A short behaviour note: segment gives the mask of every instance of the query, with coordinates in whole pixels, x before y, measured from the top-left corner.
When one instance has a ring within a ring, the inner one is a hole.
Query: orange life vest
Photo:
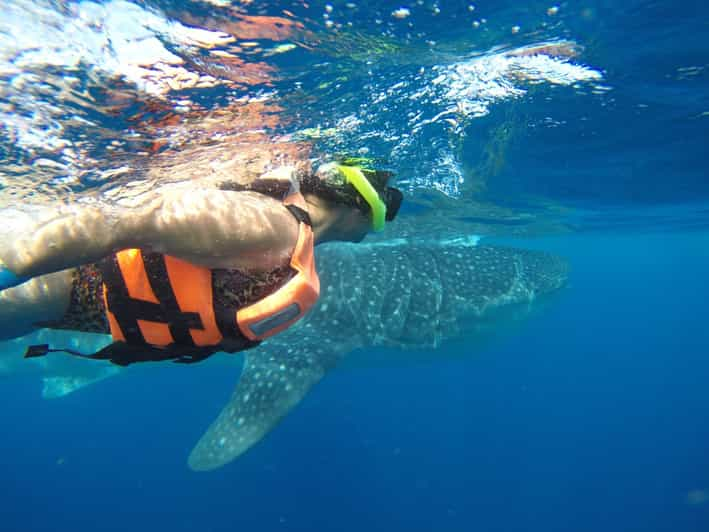
[[[138,360],[155,360],[165,358],[178,358],[184,354],[203,353],[199,360],[218,350],[236,351],[254,346],[260,341],[284,330],[303,317],[319,297],[320,285],[314,262],[314,237],[303,196],[299,193],[291,193],[283,202],[299,222],[299,235],[289,264],[296,274],[274,292],[260,300],[243,308],[233,309],[216,308],[214,304],[211,270],[168,255],[145,252],[139,249],[126,249],[105,260],[102,267],[105,306],[111,333],[115,342],[166,352],[164,357],[142,357]],[[177,356],[170,356],[167,352],[174,352]]]

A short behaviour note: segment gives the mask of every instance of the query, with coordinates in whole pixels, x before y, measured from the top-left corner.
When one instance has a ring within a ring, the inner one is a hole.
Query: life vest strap
[[[204,326],[199,313],[186,313],[181,310],[170,282],[164,255],[155,253],[147,254],[141,250],[141,253],[149,281],[152,289],[161,306],[169,317],[168,326],[175,343],[193,347],[195,344],[189,330],[190,328],[203,330]]]
[[[218,351],[224,351],[222,347],[205,346],[201,347],[189,347],[175,344],[164,348],[158,348],[150,345],[140,346],[131,345],[120,341],[111,344],[93,353],[89,354],[66,348],[54,349],[47,344],[32,345],[27,347],[24,358],[35,358],[45,356],[50,353],[65,353],[75,357],[93,360],[105,360],[120,366],[126,366],[136,362],[155,362],[171,360],[176,363],[185,364],[197,363],[207,358]]]
[[[159,305],[144,301],[158,308],[147,309],[145,308],[139,309],[131,307],[138,304],[130,296],[118,262],[118,255],[114,254],[100,262],[99,266],[105,289],[106,307],[114,316],[117,323],[126,342],[139,345],[147,345],[138,325],[134,312],[139,310],[151,313],[160,309]]]
[[[309,214],[307,211],[295,204],[288,204],[284,206],[287,208],[299,223],[304,223],[312,228],[312,222]]]
[[[115,254],[100,263],[103,281],[107,288],[106,292],[107,306],[115,318],[127,343],[144,346],[148,345],[138,324],[138,320],[143,320],[160,323],[166,323],[173,339],[177,343],[192,347],[196,346],[188,329],[204,329],[199,313],[181,311],[169,281],[164,255],[153,253],[146,253],[141,250],[141,256],[150,286],[159,302],[157,303],[131,297],[119,264],[118,258]]]

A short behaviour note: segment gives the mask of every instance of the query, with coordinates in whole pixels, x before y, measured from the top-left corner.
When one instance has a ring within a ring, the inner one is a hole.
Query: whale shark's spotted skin
[[[337,245],[318,255],[318,266],[323,288],[319,303],[302,322],[246,354],[241,378],[228,403],[191,453],[188,464],[195,470],[215,469],[235,459],[268,433],[289,410],[298,404],[312,386],[354,349],[375,345],[418,348],[435,347],[444,339],[462,335],[475,335],[502,319],[497,312],[508,307],[529,306],[540,296],[553,292],[564,284],[567,277],[567,265],[562,259],[548,254],[509,248],[471,245],[467,242],[455,241],[449,244],[415,245]]]

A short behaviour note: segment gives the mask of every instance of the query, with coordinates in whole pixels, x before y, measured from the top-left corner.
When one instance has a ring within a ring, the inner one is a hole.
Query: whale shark
[[[356,245],[342,244],[325,245],[318,249],[317,260],[322,290],[318,304],[296,325],[243,354],[243,366],[236,386],[227,403],[197,443],[188,458],[188,466],[195,471],[208,471],[224,466],[238,457],[267,435],[306,395],[327,373],[352,361],[366,358],[372,347],[385,347],[385,355],[395,365],[412,358],[413,350],[435,357],[431,351],[447,340],[464,337],[467,346],[491,337],[529,316],[565,284],[568,272],[567,262],[556,255],[536,251],[479,244],[477,236],[459,235],[435,239],[416,239],[408,236]],[[0,376],[22,372],[39,372],[43,380],[43,397],[60,397],[88,385],[127,370],[105,363],[62,356],[22,359],[22,352],[28,343],[46,343],[69,346],[80,351],[96,351],[111,341],[109,336],[80,334],[42,329],[32,335],[5,342],[0,351]],[[216,364],[221,359],[233,366],[231,357],[217,357]]]
[[[432,349],[452,338],[478,339],[487,336],[499,327],[527,316],[544,297],[555,292],[565,284],[569,265],[560,257],[539,251],[482,245],[465,238],[455,238],[433,244],[415,245],[402,239],[370,245],[335,245],[318,255],[318,265],[323,291],[317,306],[302,321],[253,350],[245,352],[242,372],[230,399],[190,453],[188,464],[194,471],[208,471],[224,466],[245,452],[271,431],[327,373],[339,366],[352,353],[376,346],[394,348],[392,352],[413,349]]]

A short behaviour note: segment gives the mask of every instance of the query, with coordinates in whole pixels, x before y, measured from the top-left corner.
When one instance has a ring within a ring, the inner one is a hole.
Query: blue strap
[[[18,276],[13,272],[0,264],[0,290],[2,290],[16,286],[25,282],[30,279],[27,277],[22,277]]]

